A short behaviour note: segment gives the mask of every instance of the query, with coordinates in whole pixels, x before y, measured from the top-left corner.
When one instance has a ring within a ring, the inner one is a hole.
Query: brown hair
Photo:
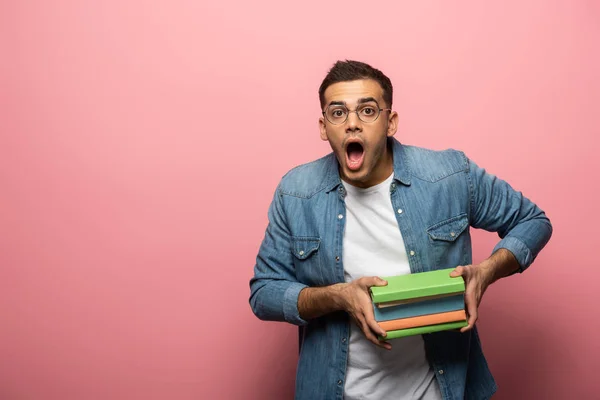
[[[365,63],[351,60],[337,61],[329,71],[321,84],[319,88],[319,96],[322,110],[325,105],[324,91],[331,85],[340,82],[344,82],[362,79],[372,79],[379,83],[383,91],[383,97],[387,107],[392,108],[393,89],[392,84],[389,78],[379,70]]]

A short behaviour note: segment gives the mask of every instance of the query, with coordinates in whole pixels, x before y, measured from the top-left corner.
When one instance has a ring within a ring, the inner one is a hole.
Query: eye
[[[370,116],[374,114],[375,114],[375,110],[373,107],[367,106],[368,107],[364,107],[361,111],[362,114],[366,116]]]
[[[343,118],[346,114],[346,110],[342,108],[336,108],[338,109],[334,109],[330,110],[330,115],[334,118]]]

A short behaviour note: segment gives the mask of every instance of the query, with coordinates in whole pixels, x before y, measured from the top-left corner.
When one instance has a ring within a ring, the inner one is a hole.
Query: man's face
[[[397,113],[385,110],[380,113],[378,118],[373,122],[363,122],[353,110],[358,110],[365,120],[375,107],[385,109],[389,106],[383,100],[383,89],[375,80],[367,79],[352,81],[335,83],[329,86],[324,92],[325,102],[325,111],[329,108],[334,112],[333,116],[343,115],[342,111],[336,111],[340,107],[344,106],[350,111],[345,122],[338,124],[334,124],[325,117],[321,117],[319,122],[321,138],[329,143],[339,162],[341,179],[353,185],[360,187],[369,187],[384,181],[393,172],[393,161],[391,152],[387,148],[387,138],[393,136],[397,129]]]

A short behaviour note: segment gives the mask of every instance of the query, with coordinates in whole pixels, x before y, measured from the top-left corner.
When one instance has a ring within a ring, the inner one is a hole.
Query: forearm
[[[343,304],[342,288],[344,284],[334,284],[334,285],[322,287],[308,287],[301,290],[298,299],[298,308],[299,314],[302,319],[307,320],[320,317],[327,314],[344,309]]]
[[[514,273],[520,269],[520,265],[513,253],[505,248],[500,248],[478,266],[487,270],[490,284],[498,280]]]
[[[520,192],[516,191],[506,182],[490,174],[469,160],[469,176],[471,192],[470,209],[470,223],[472,227],[484,229],[488,231],[497,232],[502,240],[494,247],[493,254],[503,248],[509,250],[520,264],[518,272],[522,272],[530,266],[552,235],[552,226],[549,219],[539,207]]]

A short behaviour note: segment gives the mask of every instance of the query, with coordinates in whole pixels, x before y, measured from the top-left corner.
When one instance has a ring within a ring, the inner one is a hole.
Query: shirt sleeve
[[[543,247],[547,244],[552,234],[552,225],[542,210],[520,192],[515,190],[506,182],[487,172],[468,159],[469,169],[468,173],[470,197],[470,222],[471,226],[489,231],[497,232],[501,240],[492,251],[495,252],[501,248],[509,250],[516,258],[520,266],[519,272],[522,272],[529,267]]]
[[[291,249],[290,232],[287,224],[282,202],[282,196],[278,186],[268,212],[269,222],[256,259],[253,277],[250,281],[250,305],[255,315],[262,320],[285,321],[297,325],[304,325],[308,322],[300,317],[298,309],[298,298],[301,290],[308,286],[297,282]]]

